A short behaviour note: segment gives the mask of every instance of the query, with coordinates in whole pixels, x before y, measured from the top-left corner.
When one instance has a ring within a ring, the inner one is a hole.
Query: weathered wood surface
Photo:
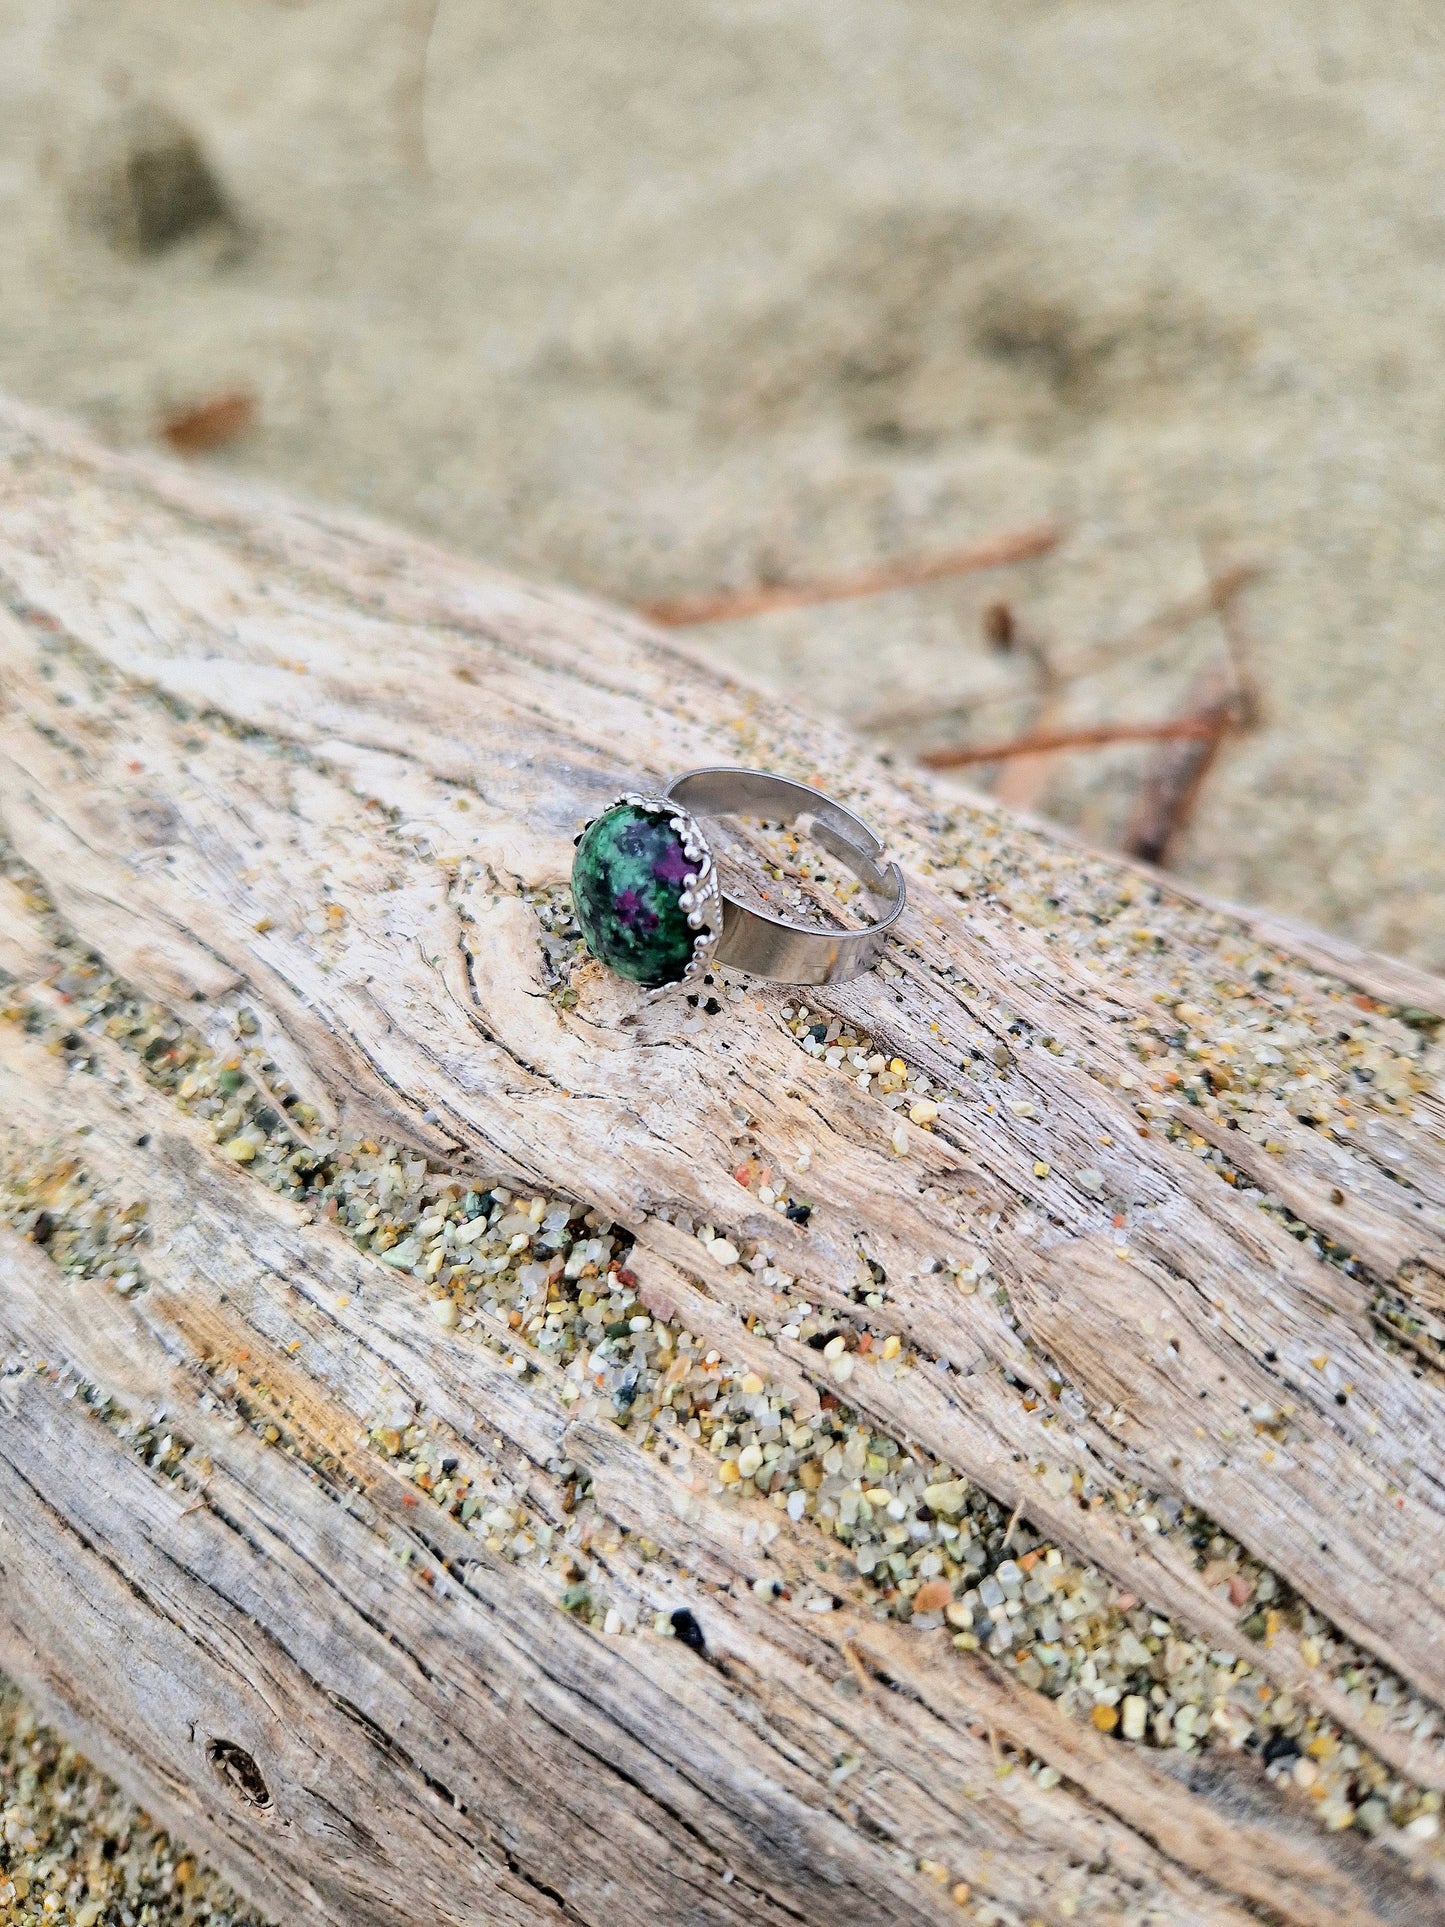
[[[1217,909],[873,762],[854,744],[682,654],[620,614],[514,582],[384,531],[101,452],[65,426],[11,405],[0,411],[0,1120],[0,1659],[93,1756],[285,1923],[1111,1921],[1415,1922],[1445,1917],[1437,1807],[1445,1782],[1445,1554],[1439,1316],[1445,1300],[1445,1129],[1434,1044],[1445,985],[1332,940]],[[708,1010],[647,1004],[554,938],[578,819],[625,784],[724,759],[800,773],[860,806],[906,864],[913,901],[884,971],[808,1005],[934,1086],[889,1109],[876,1071],[812,1055],[786,993],[751,989]],[[507,1181],[518,1199],[578,1199],[612,1230],[654,1329],[595,1350],[536,1346],[549,1282],[562,1329],[589,1283],[464,1268],[463,1194]],[[1034,1549],[1030,1580],[1094,1589],[1079,1620],[959,1648],[951,1625],[859,1571],[859,1491],[887,1529],[882,1483],[937,1551],[956,1602],[1011,1550]],[[1147,1734],[1108,1730],[1111,1643],[1132,1626]],[[824,1424],[901,1443],[903,1454],[821,1468]],[[958,1539],[918,1494],[952,1475],[970,1483]],[[749,1423],[784,1453],[737,1477]],[[765,1179],[813,1211],[799,1224],[759,1195]],[[669,1636],[685,1608],[702,1640]],[[729,1445],[708,1449],[729,1398]]]

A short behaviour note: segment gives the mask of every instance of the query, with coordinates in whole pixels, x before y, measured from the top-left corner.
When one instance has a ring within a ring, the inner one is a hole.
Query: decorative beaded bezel
[[[643,993],[650,998],[662,997],[702,978],[712,966],[723,928],[723,903],[715,862],[709,843],[696,818],[671,799],[658,793],[629,791],[619,795],[585,821],[577,842],[608,812],[624,805],[666,818],[669,825],[680,837],[685,858],[696,865],[696,871],[686,877],[679,892],[678,902],[694,935],[692,954],[680,978],[655,987]]]

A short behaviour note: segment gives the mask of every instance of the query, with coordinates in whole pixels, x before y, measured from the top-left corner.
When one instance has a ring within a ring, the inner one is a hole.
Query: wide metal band
[[[807,816],[812,837],[888,907],[880,920],[859,931],[829,931],[801,925],[752,909],[722,891],[723,929],[714,957],[717,962],[775,982],[818,985],[847,980],[869,969],[882,952],[885,937],[905,906],[906,882],[897,863],[881,863],[885,846],[858,816],[821,792],[799,782],[755,770],[719,767],[693,770],[671,781],[664,794],[696,819],[745,813],[790,823]]]

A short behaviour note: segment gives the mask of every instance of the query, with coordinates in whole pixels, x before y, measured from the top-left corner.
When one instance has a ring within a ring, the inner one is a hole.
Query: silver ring
[[[872,967],[906,902],[905,880],[896,862],[883,863],[884,845],[854,812],[805,784],[760,771],[722,767],[694,770],[674,779],[662,793],[626,792],[586,825],[578,840],[572,875],[574,911],[589,951],[619,974],[650,988],[691,981],[718,964],[775,982],[819,985],[851,979]],[[750,813],[792,824],[805,819],[813,840],[843,864],[884,907],[879,919],[859,930],[821,930],[753,909],[722,891],[713,850],[700,819]]]

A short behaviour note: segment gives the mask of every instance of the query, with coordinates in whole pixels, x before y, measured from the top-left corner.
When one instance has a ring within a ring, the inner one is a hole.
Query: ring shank
[[[821,792],[797,781],[759,771],[726,766],[693,770],[673,780],[663,794],[697,818],[753,813],[790,822],[808,816],[813,837],[888,906],[881,919],[859,931],[828,931],[798,925],[750,908],[723,892],[723,928],[716,961],[774,982],[820,985],[850,979],[869,969],[883,951],[885,936],[905,907],[905,880],[896,862],[883,863],[884,845],[858,816]]]

